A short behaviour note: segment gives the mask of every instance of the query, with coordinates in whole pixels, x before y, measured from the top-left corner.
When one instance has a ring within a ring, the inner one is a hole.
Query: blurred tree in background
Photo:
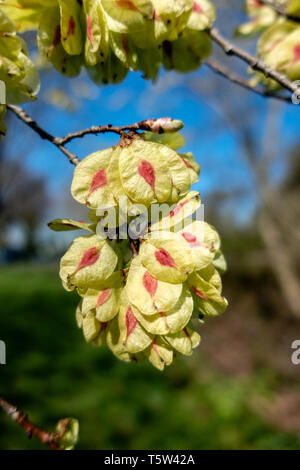
[[[23,250],[23,257],[30,259],[34,258],[37,253],[37,242],[36,237],[40,222],[49,204],[49,197],[47,193],[45,178],[37,175],[30,171],[26,166],[26,155],[24,155],[24,149],[20,151],[21,155],[15,155],[14,158],[7,157],[5,144],[2,144],[0,151],[0,245],[1,249],[7,248],[7,232],[14,224],[18,225],[23,234],[24,239]]]
[[[300,449],[300,420],[299,367],[291,363],[292,341],[300,336],[300,288],[299,226],[300,163],[298,127],[300,107],[257,96],[216,75],[205,64],[200,70],[183,75],[173,72],[161,73],[156,84],[146,84],[132,73],[117,90],[111,86],[99,90],[83,73],[71,83],[46,67],[41,70],[42,82],[47,80],[47,90],[42,87],[39,102],[25,107],[37,120],[58,135],[94,124],[122,121],[126,123],[154,115],[172,114],[186,122],[185,135],[188,147],[192,146],[202,170],[198,186],[205,205],[205,219],[216,226],[222,235],[224,252],[230,268],[224,279],[225,294],[230,303],[229,311],[217,321],[210,321],[203,327],[203,347],[191,358],[183,359],[162,375],[145,365],[122,365],[107,352],[85,345],[75,325],[74,314],[76,298],[65,294],[57,278],[58,258],[70,241],[68,234],[60,241],[46,230],[45,223],[54,215],[85,218],[85,213],[70,197],[68,188],[73,171],[57,150],[33,135],[12,117],[7,116],[8,135],[0,144],[0,240],[3,260],[7,261],[7,250],[21,245],[14,240],[21,237],[22,255],[29,262],[13,264],[2,262],[0,269],[0,336],[8,345],[7,365],[0,369],[0,387],[37,421],[49,427],[63,415],[75,415],[81,422],[81,449],[134,449],[141,448]],[[214,2],[219,12],[216,24],[228,38],[236,26],[245,21],[244,1]],[[30,441],[5,417],[0,415],[0,449],[38,448],[37,441]],[[71,150],[82,155],[114,143],[113,137],[99,136],[72,143]],[[222,52],[216,49],[212,58],[223,61],[233,72],[246,76],[245,69],[233,58],[224,59]],[[250,38],[234,38],[236,45],[255,51],[255,42]],[[33,54],[36,47],[29,40]]]

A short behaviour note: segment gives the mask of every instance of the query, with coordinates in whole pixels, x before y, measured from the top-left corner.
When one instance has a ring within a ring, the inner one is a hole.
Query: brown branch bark
[[[77,165],[80,161],[77,156],[64,147],[59,141],[58,139],[40,127],[23,109],[17,106],[13,105],[7,105],[7,109],[14,113],[18,118],[26,124],[33,130],[43,139],[47,140],[57,147],[60,151],[66,155],[71,164]]]
[[[71,164],[77,165],[80,161],[78,157],[67,149],[66,150],[65,145],[74,139],[81,138],[89,134],[94,134],[94,135],[106,133],[114,133],[125,136],[124,132],[132,133],[136,133],[139,131],[150,131],[158,133],[170,132],[172,124],[173,120],[168,118],[156,119],[149,119],[134,123],[135,124],[120,126],[112,126],[111,124],[100,126],[93,126],[89,128],[69,134],[63,137],[56,137],[49,133],[41,127],[27,114],[23,108],[13,105],[7,105],[7,108],[13,113],[23,122],[27,125],[42,138],[50,142],[66,155]],[[174,130],[175,131],[184,126],[180,121],[176,121],[176,126],[178,122],[182,125]]]
[[[284,17],[288,20],[300,23],[300,17],[297,16],[289,13],[286,10],[282,5],[276,2],[273,2],[269,0],[259,0],[261,4],[262,4],[271,8],[275,11],[280,15]]]
[[[257,57],[252,55],[240,48],[236,46],[232,43],[222,36],[216,28],[211,28],[208,32],[213,41],[219,45],[227,55],[237,57],[249,65],[252,69],[263,73],[266,77],[274,80],[284,88],[295,94],[297,98],[300,98],[300,88],[294,83],[289,80],[287,76],[277,71],[271,67],[262,60]]]
[[[60,436],[56,433],[51,433],[47,431],[41,429],[30,421],[26,415],[15,406],[6,401],[3,397],[0,396],[0,406],[7,415],[11,417],[11,419],[20,425],[24,429],[29,439],[34,434],[39,440],[41,442],[49,447],[53,450],[62,450],[58,443],[58,440]]]
[[[272,93],[264,89],[260,89],[256,87],[252,87],[247,80],[230,71],[216,60],[210,58],[203,63],[208,66],[212,70],[218,74],[229,80],[234,83],[258,95],[262,96],[266,98],[271,98],[286,102],[292,104],[290,97]]]
[[[133,255],[133,257],[136,257],[138,255],[138,251],[134,243],[134,241],[131,241],[130,243],[130,247],[132,251]]]
[[[87,135],[92,134],[96,135],[106,133],[115,133],[120,135],[127,131],[131,132],[144,131],[153,131],[153,125],[157,121],[153,119],[147,119],[130,125],[118,126],[114,126],[111,124],[101,126],[94,126],[77,132],[71,133],[61,138],[57,138],[57,142],[61,145],[64,145],[74,139],[81,138]]]

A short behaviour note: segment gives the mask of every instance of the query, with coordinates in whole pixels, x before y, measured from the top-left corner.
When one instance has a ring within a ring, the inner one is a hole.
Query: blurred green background
[[[247,356],[247,348],[254,338],[253,324],[248,331],[250,338],[243,338],[245,327],[238,326],[233,314],[229,313],[216,331],[215,326],[221,319],[213,320],[203,328],[203,346],[190,358],[181,358],[164,372],[157,371],[149,364],[127,364],[119,362],[107,349],[98,349],[84,343],[81,333],[75,325],[74,314],[77,296],[63,291],[57,275],[57,266],[16,265],[0,269],[0,300],[4,314],[0,319],[1,336],[7,343],[7,366],[1,366],[0,388],[9,400],[24,409],[36,424],[51,431],[59,419],[66,416],[76,416],[80,422],[80,440],[77,449],[300,449],[300,434],[295,423],[299,416],[299,388],[291,387],[293,380],[292,375],[283,381],[279,373],[259,361],[260,351],[256,351],[256,359]],[[35,438],[28,440],[22,429],[0,412],[0,449],[44,449]],[[243,308],[239,315],[243,316]]]
[[[63,290],[58,273],[59,259],[75,234],[52,233],[45,224],[53,218],[70,217],[80,220],[86,219],[86,213],[70,197],[70,186],[73,170],[63,155],[7,113],[8,135],[0,142],[0,339],[7,344],[7,365],[0,365],[0,395],[21,408],[40,427],[52,430],[59,419],[72,415],[80,420],[79,449],[300,449],[300,366],[291,362],[293,340],[300,340],[300,190],[299,107],[265,99],[250,93],[216,75],[204,65],[200,70],[189,74],[161,73],[156,84],[148,83],[132,72],[120,86],[97,87],[84,76],[68,81],[47,68],[41,70],[42,86],[38,101],[24,107],[45,129],[58,136],[97,124],[126,124],[151,117],[170,116],[184,120],[185,151],[193,151],[202,169],[199,182],[193,188],[199,191],[205,206],[205,219],[216,226],[223,239],[223,250],[228,262],[228,271],[224,278],[224,294],[229,300],[229,309],[219,318],[212,319],[200,328],[202,343],[190,358],[179,358],[163,372],[156,371],[150,364],[128,364],[120,362],[105,348],[99,349],[85,343],[75,321],[76,295]],[[22,429],[0,411],[0,449],[44,449],[35,438],[28,440]],[[232,38],[234,28],[246,19],[241,0],[213,0],[218,7],[217,25],[225,36]],[[89,136],[70,144],[70,149],[81,158],[96,150],[117,143],[116,136]],[[214,58],[246,78],[246,67],[214,48]],[[254,52],[254,41],[233,39],[243,48]],[[37,49],[30,34],[28,38],[33,57]]]

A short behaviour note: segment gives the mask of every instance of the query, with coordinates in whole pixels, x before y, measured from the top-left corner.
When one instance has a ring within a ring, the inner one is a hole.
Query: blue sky
[[[204,200],[207,194],[220,189],[231,190],[235,187],[249,188],[248,195],[229,209],[240,223],[246,223],[252,215],[257,203],[256,193],[251,181],[251,176],[241,156],[241,151],[230,123],[224,120],[222,104],[217,97],[217,93],[227,93],[229,100],[248,100],[254,114],[250,119],[247,113],[247,105],[240,116],[240,120],[249,120],[248,126],[252,129],[259,148],[266,123],[267,111],[279,114],[279,124],[278,153],[282,156],[273,169],[273,179],[280,179],[285,169],[285,160],[284,153],[297,142],[300,109],[294,105],[278,104],[237,88],[220,78],[213,82],[215,87],[206,94],[206,87],[215,76],[204,67],[195,73],[184,75],[162,72],[157,83],[146,82],[138,73],[129,73],[127,78],[121,85],[98,87],[83,75],[74,80],[64,79],[55,72],[43,74],[39,101],[26,105],[26,109],[46,130],[55,135],[61,136],[73,131],[94,125],[112,123],[116,125],[127,124],[151,117],[170,116],[184,121],[185,125],[183,132],[186,139],[184,150],[193,152],[202,169],[200,180],[195,187],[201,193]],[[43,141],[22,123],[14,119],[7,138],[10,142],[9,153],[25,156],[26,164],[32,171],[45,176],[48,188],[55,201],[47,217],[62,217],[67,215],[61,201],[69,192],[69,187],[74,169],[57,149],[49,143]],[[68,147],[82,159],[94,151],[117,143],[119,136],[108,135],[89,136],[71,143]],[[55,90],[63,90],[70,101],[78,108],[74,111],[66,111],[49,103],[49,88],[51,93]],[[190,90],[189,82],[196,83],[200,90],[200,97]]]
[[[61,135],[93,125],[111,123],[118,125],[129,123],[152,117],[170,116],[184,121],[185,125],[183,132],[186,139],[184,150],[193,151],[197,160],[200,164],[207,160],[207,154],[212,155],[213,159],[225,161],[229,164],[234,164],[235,143],[233,138],[226,128],[216,136],[212,135],[214,123],[218,116],[216,111],[209,103],[195,98],[192,94],[185,90],[182,81],[183,77],[174,73],[163,73],[157,84],[147,82],[137,74],[131,72],[125,81],[118,86],[97,87],[84,77],[71,81],[63,80],[56,74],[51,74],[50,86],[52,90],[63,86],[64,90],[78,106],[78,110],[69,112],[42,101],[26,105],[27,111],[36,118],[40,125],[55,135]],[[54,190],[71,178],[73,170],[63,155],[47,142],[43,142],[21,123],[13,121],[14,144],[10,152],[19,151],[20,142],[25,145],[27,157],[27,164],[32,170],[49,176],[49,187]],[[68,147],[82,158],[91,152],[117,142],[119,137],[109,134],[97,136],[88,136],[81,140],[76,140]],[[83,99],[77,93],[81,86],[86,88],[87,83],[90,88],[89,92],[91,96]],[[202,177],[202,187],[209,189],[212,183],[204,173]],[[197,135],[200,128],[201,134],[208,132],[204,139],[198,140]],[[42,81],[41,95],[43,99],[44,87]],[[201,73],[197,73],[191,75],[201,78]],[[207,138],[209,133],[211,138]]]

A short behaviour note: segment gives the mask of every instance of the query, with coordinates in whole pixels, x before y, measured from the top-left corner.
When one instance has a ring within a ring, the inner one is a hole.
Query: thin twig
[[[7,105],[7,109],[14,113],[18,118],[38,134],[41,138],[49,141],[65,154],[72,164],[77,165],[80,161],[78,157],[67,149],[66,150],[65,145],[74,139],[84,137],[85,135],[92,134],[115,133],[123,136],[138,132],[139,131],[151,131],[157,133],[171,132],[174,125],[174,130],[182,129],[183,125],[180,121],[175,121],[169,118],[151,119],[144,120],[130,125],[119,126],[117,127],[110,124],[101,126],[94,126],[77,132],[71,133],[63,137],[56,137],[46,131],[42,128],[27,114],[23,108],[13,105]],[[127,130],[128,134],[124,134]]]
[[[215,41],[223,50],[227,55],[236,56],[249,65],[252,69],[263,73],[266,77],[274,80],[284,88],[292,92],[298,98],[300,98],[300,88],[294,83],[289,80],[287,76],[277,71],[271,67],[262,60],[257,57],[253,56],[245,51],[236,46],[222,36],[216,28],[213,28],[208,31],[208,33],[214,42]]]
[[[157,120],[151,119],[147,119],[130,125],[118,126],[113,126],[112,124],[95,126],[82,130],[77,132],[71,133],[61,138],[57,138],[57,142],[59,142],[62,146],[74,139],[81,138],[89,134],[115,133],[120,135],[127,131],[135,132],[140,131],[149,131],[153,130],[153,126]]]
[[[130,247],[133,254],[133,257],[136,257],[138,254],[138,252],[135,245],[133,239],[130,243]]]
[[[260,1],[260,3],[273,9],[275,12],[284,17],[288,20],[300,23],[300,17],[287,12],[284,6],[280,5],[279,3],[268,0],[258,0]]]
[[[0,406],[8,416],[10,416],[12,420],[18,423],[24,430],[29,438],[34,434],[41,442],[49,447],[53,450],[61,450],[61,447],[59,445],[58,440],[60,436],[56,433],[51,433],[47,431],[41,429],[32,423],[28,418],[26,414],[21,411],[15,406],[9,403],[3,398],[0,395]]]
[[[292,102],[289,96],[284,96],[270,92],[267,90],[251,86],[247,80],[230,71],[216,60],[210,58],[203,63],[215,72],[223,77],[240,86],[257,94],[266,98],[271,98],[283,101],[292,104]]]
[[[39,126],[22,108],[14,105],[7,105],[7,108],[12,112],[22,121],[26,124],[33,130],[43,139],[47,140],[57,147],[60,151],[64,153],[72,164],[77,165],[80,161],[78,157],[63,146],[59,141],[60,139],[50,134]]]

